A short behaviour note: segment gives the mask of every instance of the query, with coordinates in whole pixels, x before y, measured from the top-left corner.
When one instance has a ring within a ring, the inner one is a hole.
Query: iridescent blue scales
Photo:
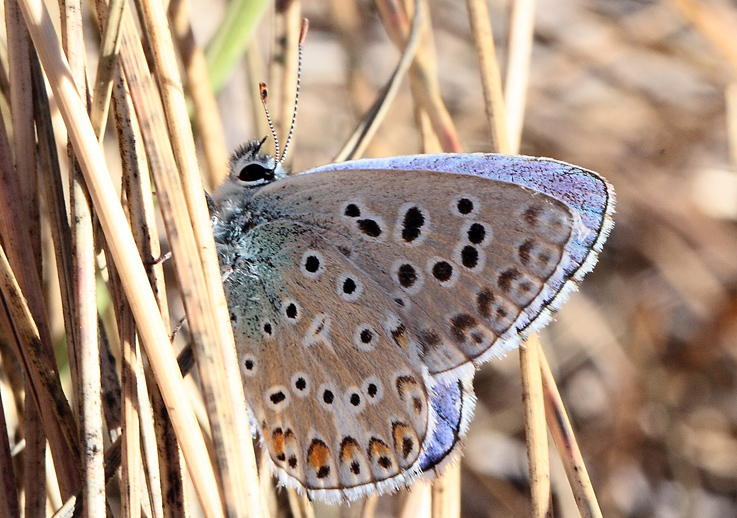
[[[471,382],[476,366],[517,346],[528,333],[543,326],[594,263],[612,225],[614,194],[610,185],[597,174],[553,160],[483,154],[429,155],[364,160],[335,164],[286,177],[270,158],[258,154],[258,142],[251,142],[235,155],[230,179],[214,194],[213,227],[252,421],[281,482],[328,502],[354,499],[374,491],[394,490],[422,475],[438,471],[458,453],[476,402]]]

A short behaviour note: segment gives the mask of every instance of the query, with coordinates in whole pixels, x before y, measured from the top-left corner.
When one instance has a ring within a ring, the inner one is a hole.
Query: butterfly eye
[[[256,182],[262,180],[272,180],[274,177],[274,171],[257,163],[250,163],[246,165],[239,171],[238,176],[239,180],[246,182]]]

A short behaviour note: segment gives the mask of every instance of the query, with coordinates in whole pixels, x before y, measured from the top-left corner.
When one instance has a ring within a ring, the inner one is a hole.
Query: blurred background
[[[728,127],[737,125],[737,7],[734,2],[711,0],[697,3],[641,0],[537,0],[527,103],[520,152],[567,161],[601,173],[615,186],[618,201],[615,226],[596,267],[541,337],[560,387],[605,517],[737,517],[737,232],[733,219],[737,216],[737,134],[730,145]],[[386,82],[399,57],[370,1],[302,1],[302,8],[311,25],[304,50],[303,79],[294,141],[290,152],[295,171],[330,162],[380,88]],[[477,412],[470,429],[463,465],[462,510],[465,517],[521,517],[530,516],[518,356],[486,364],[476,376]],[[491,149],[479,76],[464,3],[452,0],[428,0],[441,91],[466,152]],[[365,155],[386,156],[421,152],[407,80]],[[257,137],[247,90],[263,79],[237,70],[218,99],[230,147]],[[511,2],[490,0],[488,4],[500,66],[504,74]],[[553,488],[557,516],[578,516],[561,464],[553,459]],[[208,2],[192,2],[190,10],[214,16],[192,16],[197,39],[206,42],[220,20]],[[272,36],[268,15],[254,39],[268,53]]]
[[[737,159],[737,2],[722,0],[536,0],[534,37],[519,153],[563,160],[600,173],[617,189],[615,225],[597,266],[540,337],[562,394],[605,517],[718,518],[737,517]],[[288,159],[294,172],[331,162],[389,77],[400,56],[370,0],[301,0],[301,12],[311,23],[304,50],[298,119]],[[531,517],[518,354],[484,364],[474,379],[478,402],[462,460],[462,514],[463,518]],[[465,152],[490,151],[491,145],[479,71],[464,1],[424,0],[430,21],[440,91]],[[275,46],[273,7],[268,7],[251,40],[250,57],[242,59],[225,81],[217,99],[228,149],[267,135],[261,105],[255,97],[260,80],[279,92],[279,79],[267,76],[268,60]],[[423,152],[409,84],[406,79],[364,156],[390,156]],[[196,42],[205,49],[226,16],[226,1],[187,0]],[[502,77],[506,74],[512,0],[487,0]],[[556,517],[579,517],[562,465],[551,444],[553,499]],[[90,11],[85,13],[90,69],[94,71],[99,34]],[[330,507],[316,506],[318,517],[358,517],[362,506]],[[379,517],[398,516],[399,498],[380,498],[376,512]],[[121,159],[111,128],[105,151],[112,169]],[[63,322],[59,310],[52,312],[54,339],[63,342]],[[60,156],[66,157],[66,136],[59,134]],[[174,305],[173,325],[184,313]],[[55,272],[46,271],[51,285]]]

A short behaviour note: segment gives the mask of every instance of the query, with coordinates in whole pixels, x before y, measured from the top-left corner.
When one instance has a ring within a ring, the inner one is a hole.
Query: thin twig
[[[550,469],[549,453],[540,372],[540,356],[544,356],[537,336],[533,335],[520,349],[520,358],[523,404],[525,408],[525,422],[533,517],[540,518],[552,513],[551,502]],[[479,0],[467,0],[470,20],[476,50],[479,59],[487,106],[487,114],[491,116],[490,126],[492,130],[492,151],[510,154],[510,143],[507,135],[504,104],[499,69],[493,47],[493,37],[485,3]]]
[[[602,518],[602,514],[584,462],[573,432],[568,416],[564,407],[553,376],[548,363],[544,355],[540,355],[547,422],[557,449],[562,460],[582,518]]]
[[[530,63],[533,41],[535,5],[535,0],[514,0],[512,7],[512,12],[510,22],[510,31],[507,54],[508,58],[504,92],[505,110],[510,153],[517,154],[519,150],[523,128]]]
[[[413,98],[426,112],[435,134],[439,140],[443,150],[447,152],[456,152],[461,151],[460,143],[450,115],[442,100],[440,93],[438,80],[434,72],[435,68],[430,44],[425,47],[421,44],[409,73],[412,87]],[[408,39],[410,31],[409,16],[399,4],[397,0],[376,0],[376,7],[391,38],[397,47],[404,48]],[[426,19],[424,25],[427,31],[427,37],[431,37],[429,19]]]
[[[190,472],[206,517],[220,517],[223,510],[213,472],[209,463],[195,463],[197,457],[207,459],[205,444],[190,405],[182,396],[185,391],[154,296],[149,287],[146,275],[100,148],[86,113],[85,107],[75,87],[48,12],[40,0],[21,0],[20,4],[30,33],[36,47],[69,132],[103,229],[119,272],[150,361],[168,405],[185,455],[191,456]]]
[[[481,75],[481,80],[490,132],[491,146],[492,150],[502,153],[509,153],[509,142],[506,129],[506,120],[501,85],[501,77],[498,64],[496,59],[494,42],[488,9],[485,0],[466,0],[470,27]]]
[[[411,64],[420,41],[419,37],[422,24],[423,14],[421,2],[417,1],[415,13],[409,38],[395,69],[389,80],[356,128],[336,156],[333,161],[339,162],[361,157],[388,111]]]
[[[198,165],[193,136],[166,14],[163,6],[159,0],[141,0],[146,29],[154,52],[154,69],[162,96],[166,121],[179,175],[174,170],[154,171],[159,198],[168,197],[170,205],[162,203],[162,208],[172,208],[171,213],[162,210],[180,283],[189,285],[181,291],[197,353],[197,365],[217,452],[224,503],[229,513],[260,518],[264,516],[258,484],[255,456],[251,442],[242,440],[241,432],[249,426],[242,383],[215,246]],[[167,182],[163,190],[158,182]]]
[[[122,25],[123,15],[127,2],[123,0],[111,0],[100,44],[100,55],[94,85],[90,116],[91,122],[99,141],[102,142],[104,135],[115,74],[122,33]]]
[[[21,516],[16,486],[16,482],[9,440],[5,409],[4,409],[2,397],[0,397],[0,465],[4,469],[0,469],[0,515],[10,517]],[[5,312],[5,308],[0,306],[0,311]]]
[[[432,486],[432,501],[431,514],[432,518],[460,518],[461,514],[461,466],[460,462],[454,462],[444,469],[442,476],[435,481]]]
[[[541,518],[552,515],[552,505],[549,452],[540,364],[540,357],[543,353],[537,334],[530,337],[520,349],[520,366],[522,383],[523,405],[525,409],[525,426],[529,465],[529,470],[532,510],[532,518]]]
[[[194,118],[205,161],[207,165],[208,183],[211,189],[221,184],[228,172],[228,151],[220,114],[207,70],[207,65],[203,51],[196,43],[190,22],[190,17],[186,2],[182,0],[171,0],[168,10],[173,33],[182,61],[186,78],[186,86],[192,101]]]

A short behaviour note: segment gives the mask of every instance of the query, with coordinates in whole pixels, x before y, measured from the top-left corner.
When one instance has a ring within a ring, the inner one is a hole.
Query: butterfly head
[[[266,139],[266,137],[260,141],[254,140],[248,142],[239,147],[234,153],[230,161],[230,179],[234,184],[244,188],[250,188],[262,186],[285,176],[285,172],[280,162],[268,155],[260,152],[261,148]]]
[[[221,259],[233,248],[237,249],[239,242],[254,224],[253,220],[254,216],[250,208],[250,200],[259,189],[285,176],[286,172],[279,161],[268,155],[261,152],[261,148],[266,139],[250,141],[239,147],[231,157],[229,177],[225,181],[212,195],[207,197],[213,231]]]

